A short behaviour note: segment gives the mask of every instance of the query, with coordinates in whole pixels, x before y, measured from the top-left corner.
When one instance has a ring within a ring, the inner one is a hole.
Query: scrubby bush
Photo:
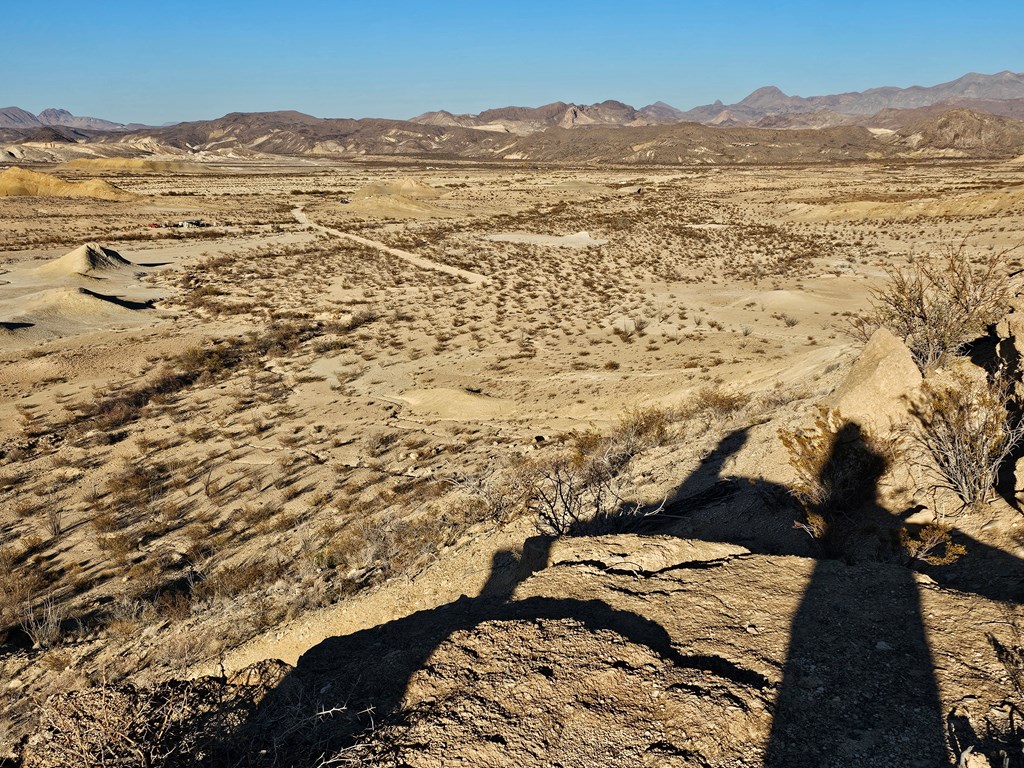
[[[1024,425],[1009,412],[1010,391],[1007,383],[1000,380],[987,380],[958,369],[924,382],[922,400],[912,408],[918,423],[911,432],[917,451],[917,461],[931,476],[936,486],[954,491],[960,498],[964,508],[973,508],[985,503],[996,483],[1000,467],[1010,453],[1024,438]]]
[[[527,508],[535,514],[538,531],[549,535],[598,534],[630,530],[651,513],[638,504],[625,502],[620,485],[620,475],[634,457],[648,448],[666,443],[671,437],[671,426],[677,413],[656,408],[630,410],[624,414],[609,435],[591,431],[573,434],[571,450],[531,463],[526,469],[528,478],[526,498]]]
[[[983,333],[986,327],[1005,314],[1010,293],[1006,256],[1008,251],[993,253],[977,262],[970,260],[963,242],[957,247],[951,247],[941,256],[918,256],[909,267],[887,269],[888,281],[883,287],[873,291],[871,313],[853,320],[853,334],[865,340],[879,327],[886,327],[906,342],[919,367],[924,371],[934,367],[947,357],[958,354],[970,341]]]
[[[876,500],[878,483],[888,469],[897,448],[895,444],[882,441],[853,422],[845,421],[838,411],[821,407],[811,428],[779,432],[780,439],[789,452],[789,462],[798,477],[789,487],[790,493],[802,509],[803,517],[795,523],[816,541],[827,555],[835,557],[845,555],[849,538],[862,522],[856,514]]]
[[[699,390],[693,400],[693,407],[696,413],[709,422],[715,419],[725,419],[737,413],[749,404],[751,398],[749,394],[737,391],[731,391],[718,387],[704,387]]]
[[[952,528],[941,523],[934,522],[922,526],[915,537],[907,527],[899,531],[899,542],[908,560],[908,565],[912,566],[920,562],[935,566],[952,564],[967,552],[965,547],[952,541]]]

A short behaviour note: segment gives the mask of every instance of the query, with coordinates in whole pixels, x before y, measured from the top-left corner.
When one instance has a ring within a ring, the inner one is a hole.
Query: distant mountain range
[[[141,124],[123,124],[93,117],[76,116],[64,109],[50,108],[43,111],[36,115],[17,107],[0,108],[0,128],[25,129],[41,128],[45,126],[60,127],[89,131],[121,131],[147,127]]]
[[[536,108],[508,107],[487,110],[476,115],[434,111],[411,118],[410,122],[428,125],[455,126],[525,135],[553,127],[572,128],[599,125],[614,125],[632,127],[688,122],[726,126],[744,125],[777,128],[816,128],[841,125],[871,124],[871,117],[884,110],[909,110],[943,105],[950,108],[959,107],[1019,119],[1024,118],[1024,74],[1006,71],[991,75],[970,73],[954,81],[929,87],[913,86],[908,88],[884,87],[863,91],[812,97],[788,96],[775,85],[759,88],[739,102],[727,105],[719,101],[685,111],[660,102],[637,109],[615,100],[588,105],[557,102]]]
[[[159,127],[143,127],[72,115],[65,110],[51,109],[35,115],[15,107],[0,110],[0,161],[57,161],[83,154],[118,156],[187,155],[211,159],[268,155],[344,157],[371,156],[426,156],[475,159],[617,163],[750,163],[805,162],[917,156],[952,157],[1014,157],[1024,155],[1024,75],[1006,71],[993,75],[968,74],[954,81],[930,87],[876,88],[862,92],[810,97],[788,96],[773,85],[758,89],[736,104],[713,103],[684,112],[661,102],[638,108],[613,100],[587,105],[558,102],[540,107],[502,107],[473,115],[434,111],[406,120],[362,119],[322,119],[298,112],[232,113],[221,118]]]
[[[819,115],[818,123],[842,124],[855,117],[865,118],[884,110],[902,110],[929,107],[942,104],[1009,116],[1024,116],[1024,74],[1005,71],[992,75],[970,73],[953,81],[929,87],[913,86],[908,88],[884,87],[863,91],[812,97],[789,96],[775,86],[766,86],[756,90],[739,102],[727,106],[720,101],[683,112],[679,119],[713,125],[756,125],[777,116],[812,113]]]

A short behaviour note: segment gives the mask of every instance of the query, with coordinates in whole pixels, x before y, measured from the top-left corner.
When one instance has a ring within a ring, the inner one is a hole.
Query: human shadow
[[[870,765],[882,756],[891,765],[902,765],[908,758],[923,766],[949,765],[940,699],[912,570],[896,565],[873,564],[869,567],[848,567],[864,560],[885,559],[885,549],[895,549],[891,534],[898,521],[878,503],[878,483],[887,469],[887,459],[867,444],[857,424],[847,422],[836,432],[805,511],[803,525],[817,540],[821,553],[791,625],[789,645],[764,764],[769,767]]]
[[[691,518],[671,532],[691,538],[738,543],[757,553],[804,555],[811,545],[816,563],[791,625],[789,646],[776,701],[764,765],[773,768],[800,766],[949,765],[966,747],[991,748],[993,742],[964,731],[949,739],[921,609],[918,586],[898,537],[901,528],[912,537],[920,535],[923,525],[906,523],[908,511],[896,515],[882,507],[878,499],[879,482],[886,470],[886,458],[869,446],[857,424],[848,421],[838,429],[817,478],[818,497],[800,518],[803,528],[788,527],[803,540],[795,541],[777,526],[790,491],[765,481],[742,481],[733,488],[761,498],[765,506],[755,515],[738,515],[736,494],[722,508],[726,514],[691,515],[696,508],[687,500],[702,499],[731,479],[720,476],[729,456],[745,443],[744,431],[727,436],[706,461],[713,477],[695,473],[676,491],[678,500],[666,506],[666,517]],[[1021,603],[1024,561],[954,530],[953,539],[967,551],[955,564],[938,567],[920,561],[913,565],[941,586],[1011,604]],[[813,539],[803,534],[809,517],[817,524]],[[792,509],[780,519],[793,519]]]
[[[943,711],[914,572],[900,556],[897,533],[903,527],[913,536],[921,529],[883,508],[878,499],[879,480],[886,469],[886,458],[871,449],[856,424],[846,423],[838,430],[817,478],[823,492],[802,511],[803,530],[793,527],[798,511],[787,488],[763,480],[731,476],[725,469],[747,441],[747,430],[729,433],[663,505],[653,509],[631,506],[623,524],[640,535],[665,535],[738,544],[757,554],[814,556],[813,571],[791,623],[788,649],[777,689],[770,735],[764,747],[764,765],[773,768],[811,766],[953,765],[952,751],[984,746],[980,738],[961,729],[947,742],[947,715]],[[552,539],[535,536],[518,552],[507,550],[495,554],[487,582],[479,594],[347,635],[329,638],[307,651],[239,733],[245,748],[235,765],[269,765],[266,755],[286,755],[299,764],[303,755],[330,754],[350,745],[383,721],[402,722],[402,703],[415,672],[430,669],[433,653],[457,633],[473,631],[485,622],[572,619],[591,631],[611,630],[675,666],[701,670],[765,692],[773,683],[761,674],[720,658],[680,652],[686,639],[674,638],[653,620],[597,600],[515,596],[516,587],[547,562]],[[1003,602],[1020,603],[1024,566],[1020,559],[956,532],[968,552],[956,565],[924,569],[938,584]],[[281,727],[282,713],[310,710],[328,714]],[[817,525],[813,539],[805,534],[809,519]]]

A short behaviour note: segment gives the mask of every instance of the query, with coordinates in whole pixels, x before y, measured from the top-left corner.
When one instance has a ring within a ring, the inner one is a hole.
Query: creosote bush
[[[986,503],[995,484],[1001,464],[1024,437],[1024,425],[1009,413],[1010,391],[1007,381],[987,380],[958,368],[940,376],[924,381],[922,400],[912,408],[918,424],[911,430],[912,442],[917,449],[917,461],[931,476],[936,486],[954,491],[960,498],[965,509],[974,508]]]
[[[873,311],[853,321],[853,334],[866,341],[878,326],[885,327],[904,340],[921,370],[929,370],[947,358],[958,354],[973,339],[982,334],[987,326],[997,321],[1005,314],[1010,294],[1006,251],[992,253],[980,261],[972,261],[966,252],[966,241],[956,247],[951,247],[941,256],[928,255],[916,257],[912,265],[902,268],[892,267],[887,270],[888,283],[872,293]]]
[[[902,528],[899,533],[899,540],[902,548],[909,560],[909,566],[921,562],[934,566],[939,566],[951,564],[955,562],[966,553],[966,548],[961,544],[952,543],[950,527],[940,523],[930,523],[921,527],[916,537],[906,528]]]
[[[780,439],[789,452],[789,463],[797,471],[798,481],[790,486],[794,497],[806,508],[847,511],[874,497],[877,482],[889,466],[893,446],[883,443],[854,423],[845,421],[838,410],[819,407],[812,428],[779,432]]]
[[[820,545],[827,556],[836,557],[845,555],[850,539],[862,525],[859,512],[876,501],[878,483],[885,474],[898,450],[897,443],[882,441],[853,422],[845,421],[838,411],[820,407],[811,428],[779,432],[780,439],[789,452],[789,463],[797,473],[797,480],[790,485],[790,494],[802,508],[803,518],[794,524],[806,532]]]
[[[647,515],[640,504],[625,502],[619,486],[619,476],[633,458],[648,448],[668,442],[671,437],[671,426],[677,415],[673,412],[655,408],[627,411],[610,434],[605,435],[592,431],[574,434],[570,450],[532,463],[525,469],[529,478],[526,499],[527,508],[535,514],[538,531],[551,535],[592,535],[629,530]]]

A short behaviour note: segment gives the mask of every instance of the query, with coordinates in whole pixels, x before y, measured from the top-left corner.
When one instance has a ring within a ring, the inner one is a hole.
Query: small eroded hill
[[[93,179],[77,182],[67,181],[45,173],[33,171],[16,167],[12,167],[0,173],[0,196],[66,197],[71,198],[92,198],[115,201],[132,199],[136,196],[99,179]]]
[[[94,273],[118,270],[132,266],[130,262],[115,251],[95,243],[89,243],[79,247],[56,259],[36,268],[37,273],[45,275],[59,276],[80,275],[88,276]]]
[[[964,109],[953,109],[936,116],[913,122],[901,131],[914,148],[925,148],[939,150],[953,150],[972,155],[976,154],[1014,156],[1024,152],[1024,122],[1004,117],[980,113]]]

